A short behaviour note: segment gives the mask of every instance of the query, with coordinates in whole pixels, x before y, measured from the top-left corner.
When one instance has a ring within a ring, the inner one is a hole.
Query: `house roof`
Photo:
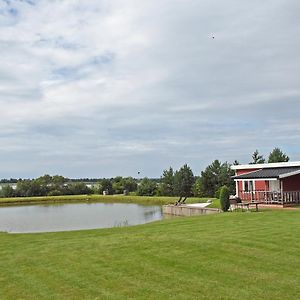
[[[272,178],[276,179],[288,177],[295,175],[300,174],[300,166],[296,167],[292,167],[272,168],[259,169],[261,170],[254,171],[247,173],[241,175],[233,176],[233,179],[263,179]]]
[[[237,165],[232,165],[231,168],[232,170],[236,170],[257,169],[276,168],[296,167],[300,167],[300,161],[297,161],[293,162],[288,162],[274,163],[256,164]]]

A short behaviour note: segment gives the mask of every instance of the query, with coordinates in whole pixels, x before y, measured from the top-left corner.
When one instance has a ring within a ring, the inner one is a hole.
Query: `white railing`
[[[259,191],[254,191],[248,192],[244,191],[240,191],[238,196],[240,197],[242,201],[251,202],[262,202],[268,204],[300,204],[300,191],[281,192]]]

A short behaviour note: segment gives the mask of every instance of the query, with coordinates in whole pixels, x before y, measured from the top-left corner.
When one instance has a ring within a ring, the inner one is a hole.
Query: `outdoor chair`
[[[237,209],[237,200],[235,199],[230,199],[230,210],[233,211],[236,209]]]

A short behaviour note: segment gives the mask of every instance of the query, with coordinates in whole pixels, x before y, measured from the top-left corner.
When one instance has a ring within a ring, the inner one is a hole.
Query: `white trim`
[[[277,178],[260,178],[256,179],[234,179],[234,181],[243,181],[241,182],[246,181],[251,181],[249,180],[256,181],[275,181],[279,179]]]
[[[300,161],[296,161],[294,162],[290,162],[274,163],[258,164],[254,164],[236,165],[232,165],[231,168],[233,170],[253,169],[260,169],[271,168],[290,167],[300,167]]]
[[[280,180],[282,178],[284,178],[300,174],[300,170],[292,172],[279,175]]]
[[[242,183],[242,189],[244,192],[245,193],[253,193],[251,192],[255,191],[255,180],[243,180]],[[245,185],[245,182],[248,182],[248,189],[250,190],[246,191]],[[252,188],[253,189],[249,189],[250,182],[251,182]]]

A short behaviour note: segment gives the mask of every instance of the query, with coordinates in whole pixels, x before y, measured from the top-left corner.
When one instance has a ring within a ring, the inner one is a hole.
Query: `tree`
[[[40,187],[41,194],[44,196],[49,194],[53,187],[52,186],[52,176],[51,176],[47,174],[45,175],[35,179],[35,181]]]
[[[101,195],[104,191],[107,192],[109,193],[107,194],[113,194],[112,183],[110,179],[107,179],[106,178],[102,179],[99,183],[99,192]]]
[[[239,161],[235,160],[234,159],[233,165],[240,165]]]
[[[1,197],[15,197],[15,192],[13,188],[8,184],[9,185],[4,185],[0,191]]]
[[[220,191],[220,202],[221,208],[224,212],[228,211],[228,210],[230,206],[230,199],[229,201],[230,192],[227,186],[223,186]]]
[[[194,180],[194,175],[190,167],[186,164],[185,165],[175,172],[174,179],[174,193],[176,196],[185,197],[190,197],[192,194],[192,189],[195,179]]]
[[[75,182],[77,183],[72,183],[68,185],[70,191],[72,195],[78,195],[87,194],[91,194],[92,192],[92,190],[88,187],[87,187],[85,183],[81,182]]]
[[[222,187],[219,187],[215,193],[215,198],[220,199],[220,194]]]
[[[173,196],[174,194],[174,173],[172,168],[171,166],[168,170],[164,170],[161,178],[160,193],[161,195],[166,196]]]
[[[155,181],[148,179],[150,178],[144,177],[138,186],[137,193],[140,196],[151,196],[155,195],[157,187],[156,182],[153,182]]]
[[[265,158],[264,160],[263,155],[259,155],[259,153],[257,149],[256,149],[252,155],[252,162],[249,163],[252,164],[256,164],[265,163]]]
[[[34,180],[26,179],[17,182],[16,192],[17,196],[25,197],[38,196],[43,196],[43,195],[40,184],[36,181]]]
[[[215,160],[203,171],[201,173],[202,186],[203,190],[203,194],[206,196],[213,197],[215,196],[217,191],[224,185],[228,186],[231,192],[233,193],[235,188],[235,186],[234,182],[231,178],[234,174],[230,167],[230,164],[226,162],[222,164],[219,160]]]
[[[269,163],[283,162],[287,162],[289,161],[289,157],[278,148],[274,148],[270,154],[269,153],[268,162]]]
[[[195,180],[195,182],[192,189],[193,191],[193,195],[196,197],[203,197],[204,195],[203,190],[203,186],[202,179],[203,178],[199,177]]]
[[[113,193],[116,194],[122,194],[124,190],[123,178],[120,176],[118,176],[113,179],[112,180],[112,185]]]
[[[125,177],[127,178],[123,178],[123,182],[124,190],[127,190],[129,192],[133,192],[137,190],[137,184],[136,180],[132,177]]]
[[[130,177],[122,178],[124,177],[118,176],[113,179],[112,178],[112,183],[113,193],[116,194],[123,194],[126,189],[127,192],[131,192],[136,191],[137,187],[137,184],[134,178]]]
[[[62,190],[66,181],[66,177],[65,179],[64,177],[59,175],[56,175],[52,177],[52,181],[51,183],[52,189],[55,189]]]

